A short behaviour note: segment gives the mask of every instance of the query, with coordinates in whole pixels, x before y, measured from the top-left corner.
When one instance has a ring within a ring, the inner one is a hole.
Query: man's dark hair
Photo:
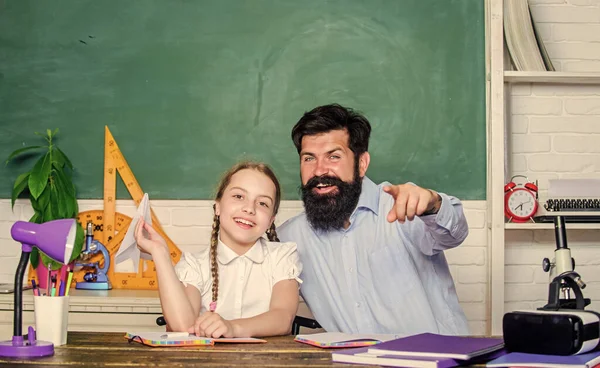
[[[369,121],[361,114],[350,108],[344,107],[338,104],[332,104],[317,107],[310,111],[305,113],[292,129],[292,139],[299,154],[301,150],[301,144],[303,136],[310,136],[335,130],[340,130],[347,129],[349,136],[349,147],[354,153],[356,158],[360,157],[363,153],[368,151],[368,147],[371,128]]]

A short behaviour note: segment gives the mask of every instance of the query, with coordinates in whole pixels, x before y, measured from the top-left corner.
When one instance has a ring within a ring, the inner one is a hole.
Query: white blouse
[[[238,255],[219,240],[217,247],[217,257],[219,282],[217,306],[215,312],[227,320],[252,317],[268,311],[273,287],[276,283],[282,280],[295,279],[301,282],[299,278],[302,268],[294,242],[270,242],[261,237],[244,255]],[[202,297],[201,313],[207,311],[212,300],[212,286],[213,282],[210,261],[210,250],[208,246],[200,252],[194,253],[184,252],[180,260],[175,267],[176,274],[181,282],[185,285],[192,285],[198,289]]]

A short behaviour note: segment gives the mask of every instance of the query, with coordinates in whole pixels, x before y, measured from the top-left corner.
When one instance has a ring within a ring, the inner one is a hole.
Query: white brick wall
[[[581,177],[600,178],[600,85],[560,85],[531,83],[509,86],[511,95],[507,108],[510,129],[508,146],[509,173],[527,175],[530,180],[538,180],[542,197],[547,192],[548,179]],[[550,56],[557,70],[569,72],[600,72],[600,0],[530,0],[534,20],[541,26],[540,30]],[[548,274],[543,271],[541,265],[543,257],[552,258],[555,247],[554,234],[551,230],[530,231],[516,230],[506,230],[505,310],[540,307],[547,301]],[[587,283],[584,295],[592,299],[592,309],[600,311],[600,230],[570,230],[568,234],[568,244],[576,261],[576,269]]]
[[[473,333],[484,334],[486,329],[487,260],[487,233],[485,229],[486,201],[468,201],[464,203],[466,215],[472,231],[462,247],[446,252],[457,286],[458,294],[469,320]],[[209,244],[213,216],[212,201],[151,201],[151,205],[168,235],[182,251],[196,251]],[[15,220],[26,220],[32,215],[28,200],[18,200],[13,214],[10,209],[10,200],[0,198],[0,282],[12,282],[20,253],[20,246],[10,238],[10,228]],[[276,221],[277,225],[301,211],[303,204],[299,201],[284,201]],[[117,202],[117,211],[130,216],[136,211],[132,200],[122,200]],[[81,200],[80,211],[102,208],[102,200]]]

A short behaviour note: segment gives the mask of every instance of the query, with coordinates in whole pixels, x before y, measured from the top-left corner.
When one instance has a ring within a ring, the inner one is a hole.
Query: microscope
[[[554,225],[556,243],[555,258],[551,261],[545,257],[542,265],[544,272],[550,272],[550,280],[548,299],[548,303],[544,306],[535,310],[516,311],[505,314],[503,318],[503,332],[506,349],[510,351],[535,354],[560,355],[573,355],[587,352],[597,347],[599,342],[598,326],[600,325],[600,313],[584,309],[591,303],[589,299],[583,297],[582,289],[586,287],[578,273],[574,271],[575,262],[567,245],[565,222],[564,216],[555,216]],[[575,298],[571,298],[572,291]]]
[[[552,262],[547,258],[543,259],[542,267],[545,272],[549,272],[551,281],[549,288],[548,303],[543,307],[537,309],[542,310],[548,310],[571,309],[584,310],[585,307],[590,304],[590,299],[583,297],[582,291],[586,286],[578,273],[574,271],[575,267],[575,260],[571,256],[571,252],[567,245],[565,222],[564,216],[555,216],[554,221],[555,238],[556,244],[555,257]],[[575,294],[575,299],[571,299],[571,290]],[[562,293],[565,298],[560,298]]]
[[[94,270],[85,273],[84,277],[84,281],[76,283],[76,289],[93,290],[112,290],[112,285],[108,279],[107,274],[110,264],[110,256],[108,251],[104,245],[97,240],[93,240],[93,223],[88,221],[86,228],[86,235],[85,248],[80,255],[79,260],[75,263],[75,267],[82,268],[90,268]],[[92,257],[98,253],[102,254],[104,261],[103,267],[100,267],[100,262],[88,262]]]

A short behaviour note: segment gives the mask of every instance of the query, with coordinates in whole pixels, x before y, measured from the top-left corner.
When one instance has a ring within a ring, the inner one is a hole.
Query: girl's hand
[[[193,333],[199,336],[214,338],[225,337],[229,338],[235,336],[233,324],[229,321],[222,318],[219,314],[212,312],[205,312],[197,318],[193,326],[188,329],[188,333]]]
[[[138,248],[142,251],[154,255],[157,250],[161,250],[166,249],[168,250],[168,246],[166,242],[156,230],[150,225],[143,220],[143,218],[140,218],[136,226],[135,231],[135,238]]]

